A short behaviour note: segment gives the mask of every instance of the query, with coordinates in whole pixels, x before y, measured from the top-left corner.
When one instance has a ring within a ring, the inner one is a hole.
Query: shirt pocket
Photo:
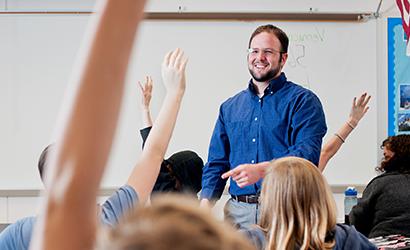
[[[249,137],[250,131],[249,123],[244,121],[233,121],[235,122],[230,122],[226,123],[226,129],[229,140],[230,148],[231,152],[236,152],[245,150],[246,146],[246,141]]]

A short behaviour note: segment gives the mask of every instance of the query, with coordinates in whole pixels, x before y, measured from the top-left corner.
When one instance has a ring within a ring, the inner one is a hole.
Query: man
[[[208,162],[204,168],[202,182],[201,205],[209,205],[211,199],[219,199],[227,182],[221,178],[222,174],[242,164],[246,164],[250,167],[265,169],[267,161],[284,156],[296,156],[305,158],[318,165],[322,139],[327,130],[322,105],[314,93],[288,80],[282,70],[288,57],[288,37],[282,30],[272,25],[265,25],[257,28],[250,37],[248,52],[248,67],[252,78],[247,89],[230,98],[222,104],[209,147]],[[229,191],[231,197],[225,208],[225,218],[229,219],[240,228],[245,228],[252,224],[257,223],[258,211],[258,200],[262,179],[250,186],[241,187],[251,176],[244,174],[231,179]]]

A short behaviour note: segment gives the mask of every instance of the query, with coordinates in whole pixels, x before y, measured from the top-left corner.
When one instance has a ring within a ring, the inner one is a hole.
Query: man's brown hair
[[[248,48],[250,48],[251,43],[254,37],[259,34],[265,32],[275,35],[277,37],[281,44],[281,53],[287,53],[288,51],[289,40],[288,37],[284,31],[274,25],[268,24],[269,25],[264,25],[260,26],[252,33],[250,38],[249,41]]]

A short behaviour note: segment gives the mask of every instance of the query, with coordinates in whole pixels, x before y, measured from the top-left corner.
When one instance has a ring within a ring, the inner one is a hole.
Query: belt
[[[232,199],[236,201],[248,203],[252,204],[257,203],[258,203],[259,199],[259,195],[231,195]]]

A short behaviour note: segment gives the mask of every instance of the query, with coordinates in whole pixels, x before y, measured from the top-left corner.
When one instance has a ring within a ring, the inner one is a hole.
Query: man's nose
[[[257,54],[257,59],[260,60],[265,60],[266,58],[265,52],[262,50]]]

